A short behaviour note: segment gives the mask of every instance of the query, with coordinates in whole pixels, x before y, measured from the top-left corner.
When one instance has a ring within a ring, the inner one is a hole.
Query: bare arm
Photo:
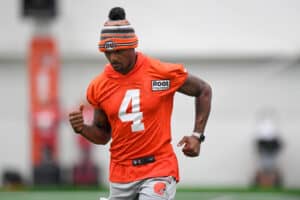
[[[184,84],[177,90],[184,94],[195,97],[195,117],[194,130],[192,131],[203,134],[205,129],[206,124],[210,113],[211,103],[212,91],[210,86],[204,81],[192,75],[188,75],[188,77]],[[178,146],[184,146],[182,150],[185,155],[190,157],[194,157],[199,155],[200,151],[200,143],[198,139],[194,136],[185,136],[179,141]]]
[[[84,124],[84,122],[82,112],[83,107],[80,107],[80,110],[78,111],[73,112],[69,114],[69,120],[74,131],[76,133],[80,134],[87,139],[93,143],[98,144],[103,144],[103,145],[108,143],[111,137],[111,128],[106,115],[103,111],[99,109],[95,109],[93,123],[90,125]]]
[[[192,75],[188,75],[188,77],[184,84],[178,89],[178,91],[184,94],[195,97],[195,118],[194,131],[196,132],[203,133],[205,129],[206,123],[208,119],[210,113],[211,103],[212,91],[210,86],[204,81]]]
[[[96,144],[102,144],[104,145],[108,143],[111,137],[111,128],[109,123],[108,122],[106,114],[101,110],[97,109],[95,109],[94,113],[94,117],[92,125],[84,125],[82,130],[80,134],[87,139],[92,142]]]

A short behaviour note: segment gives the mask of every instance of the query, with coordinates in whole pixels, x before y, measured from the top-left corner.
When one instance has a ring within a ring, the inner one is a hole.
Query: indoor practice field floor
[[[298,192],[294,193],[288,192],[233,192],[210,192],[182,191],[178,191],[176,196],[176,200],[300,200],[300,195]],[[99,200],[99,197],[107,197],[108,192],[89,191],[43,191],[41,192],[37,191],[33,191],[13,192],[2,191],[0,194],[0,200]]]

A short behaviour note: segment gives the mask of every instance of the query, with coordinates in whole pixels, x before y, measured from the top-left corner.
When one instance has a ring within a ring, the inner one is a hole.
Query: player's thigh
[[[139,196],[139,200],[173,200],[175,199],[176,189],[176,182],[174,178],[172,177],[160,177],[156,178],[152,178],[145,181],[140,187]]]
[[[138,188],[140,184],[140,182],[133,182],[131,183],[122,184],[116,183],[110,183],[110,191],[109,200],[137,200],[138,198]]]

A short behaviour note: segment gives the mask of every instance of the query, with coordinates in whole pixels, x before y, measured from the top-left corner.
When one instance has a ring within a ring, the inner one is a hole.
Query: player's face
[[[114,69],[116,71],[122,74],[127,74],[133,67],[135,63],[136,57],[135,50],[133,49],[124,49],[126,50],[107,51],[106,50],[105,55],[108,60]]]

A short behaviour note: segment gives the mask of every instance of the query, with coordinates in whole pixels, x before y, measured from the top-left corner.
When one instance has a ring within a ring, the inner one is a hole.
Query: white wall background
[[[208,56],[221,55],[246,55],[275,54],[292,55],[300,52],[300,29],[299,25],[300,13],[300,1],[296,0],[249,0],[245,1],[235,0],[218,1],[214,0],[193,0],[188,2],[179,0],[163,0],[141,1],[137,0],[125,1],[118,0],[114,1],[106,0],[87,0],[83,2],[78,0],[59,0],[60,13],[58,19],[52,26],[52,32],[59,41],[61,51],[64,56],[82,55],[89,56],[97,56],[97,44],[101,27],[107,18],[108,12],[113,6],[122,6],[126,9],[128,20],[133,24],[140,39],[140,48],[151,54],[192,55],[204,55]],[[20,4],[21,0],[0,1],[1,17],[0,55],[25,57],[28,43],[34,31],[32,21],[21,19]]]
[[[139,49],[151,55],[170,58],[197,57],[212,57],[229,56],[233,58],[244,57],[285,56],[292,57],[298,54],[300,45],[300,34],[299,19],[300,1],[294,0],[240,1],[236,0],[220,1],[205,0],[197,1],[177,1],[171,0],[133,1],[60,0],[61,13],[58,19],[52,26],[52,34],[57,38],[62,58],[67,58],[68,62],[63,62],[60,80],[61,86],[61,103],[66,110],[75,107],[84,96],[86,87],[92,77],[102,69],[103,56],[97,52],[97,44],[101,27],[107,16],[108,11],[112,6],[120,5],[126,8],[128,18],[134,26],[140,39]],[[187,62],[189,71],[207,80],[213,86],[213,106],[207,129],[207,140],[203,146],[201,157],[195,159],[185,158],[177,148],[181,169],[182,185],[248,185],[255,169],[255,157],[253,143],[256,112],[268,105],[278,110],[283,137],[286,144],[280,159],[280,165],[283,171],[287,187],[300,187],[299,127],[300,121],[300,67],[286,67],[288,63],[269,62],[253,63],[191,63]],[[20,17],[19,6],[20,0],[0,1],[0,92],[1,96],[0,111],[0,173],[7,168],[16,168],[28,177],[30,173],[29,153],[30,149],[28,119],[28,81],[25,61],[29,42],[34,32],[33,23]],[[189,134],[193,125],[193,99],[177,94],[174,109],[173,125],[174,145],[185,134]],[[61,127],[61,165],[70,166],[78,157],[75,141],[69,125],[65,123]],[[100,146],[94,148],[94,158],[106,172],[108,165],[108,148]],[[92,60],[94,62],[71,62],[82,58],[87,61]],[[17,58],[18,62],[6,62]],[[103,173],[103,180],[107,179],[107,174]]]

